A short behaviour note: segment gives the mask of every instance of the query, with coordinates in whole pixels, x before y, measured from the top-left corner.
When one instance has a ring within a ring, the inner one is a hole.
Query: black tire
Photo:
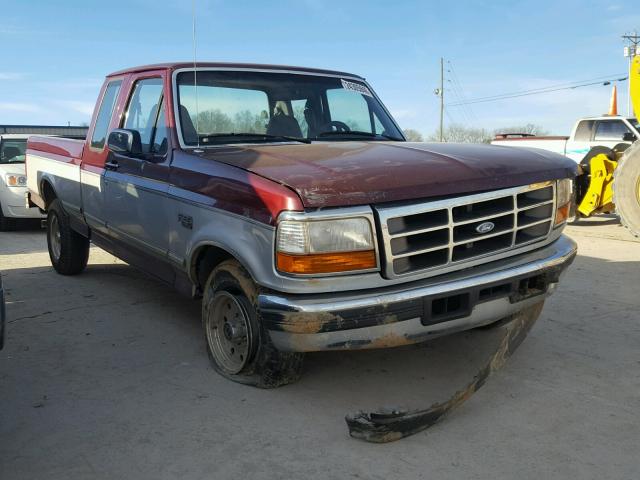
[[[614,203],[622,224],[636,237],[640,237],[640,141],[637,141],[625,151],[614,172],[614,181],[613,185]]]
[[[304,355],[300,353],[279,352],[274,346],[267,331],[262,325],[257,305],[258,289],[248,272],[235,260],[226,260],[218,265],[211,273],[206,283],[202,303],[202,319],[208,355],[213,367],[219,374],[232,381],[261,388],[274,388],[297,381],[302,373]],[[226,309],[235,314],[235,321],[230,321],[220,313],[219,308]],[[238,352],[231,346],[237,339]],[[221,344],[227,345],[226,349]]]
[[[53,267],[59,274],[66,275],[75,275],[81,273],[87,265],[89,253],[89,239],[71,229],[68,216],[64,210],[61,203],[58,199],[54,199],[48,207],[47,226],[47,242],[50,259]]]

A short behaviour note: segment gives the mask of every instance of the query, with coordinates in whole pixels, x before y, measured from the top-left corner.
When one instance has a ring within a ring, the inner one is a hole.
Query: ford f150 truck
[[[47,211],[49,255],[54,268],[63,275],[79,274],[87,264],[89,241],[202,301],[202,320],[207,349],[214,368],[229,379],[262,387],[274,387],[297,379],[301,372],[303,352],[388,347],[420,342],[445,334],[495,323],[540,306],[576,253],[575,243],[562,234],[570,204],[575,164],[558,154],[490,146],[409,143],[365,79],[352,74],[315,69],[244,64],[180,63],[131,68],[108,75],[101,90],[86,141],[30,137],[27,153],[28,202]]]

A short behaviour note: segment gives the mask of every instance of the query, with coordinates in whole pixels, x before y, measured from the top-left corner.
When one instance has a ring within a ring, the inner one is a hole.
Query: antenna
[[[195,5],[197,0],[192,0],[192,27],[193,49],[194,82],[195,103],[196,111],[196,126],[197,148],[201,147],[200,146],[199,141],[199,111],[198,100],[197,81],[196,58],[197,47],[196,40],[196,18],[195,13],[196,9]]]

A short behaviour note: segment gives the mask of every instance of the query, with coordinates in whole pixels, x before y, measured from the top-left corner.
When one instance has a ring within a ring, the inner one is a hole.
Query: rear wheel
[[[637,141],[625,151],[614,172],[614,202],[622,224],[628,228],[633,235],[640,237],[640,141]]]
[[[223,376],[233,381],[262,388],[272,388],[294,382],[301,376],[304,354],[281,352],[274,347],[267,331],[262,325],[257,307],[257,287],[246,270],[236,260],[227,260],[218,265],[211,273],[205,287],[202,306],[202,318],[208,354],[214,369]]]
[[[71,229],[68,216],[64,211],[61,203],[58,199],[54,199],[48,209],[47,224],[47,241],[49,254],[52,265],[57,272],[64,275],[73,275],[81,273],[87,265],[89,250],[89,239],[83,236]]]

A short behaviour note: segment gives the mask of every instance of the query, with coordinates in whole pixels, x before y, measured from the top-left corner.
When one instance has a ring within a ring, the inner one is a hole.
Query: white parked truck
[[[580,164],[593,147],[601,146],[611,149],[622,143],[630,144],[640,137],[640,127],[637,119],[618,116],[585,117],[577,121],[569,137],[563,136],[539,136],[523,133],[511,133],[497,134],[491,144],[518,147],[538,148],[565,155]]]

